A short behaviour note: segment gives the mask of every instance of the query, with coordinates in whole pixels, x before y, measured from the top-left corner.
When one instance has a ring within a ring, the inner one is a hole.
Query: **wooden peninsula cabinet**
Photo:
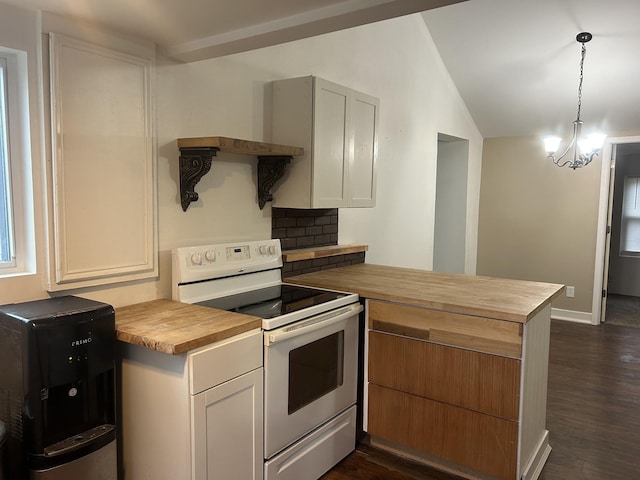
[[[529,462],[537,464],[549,454],[548,433],[545,429],[549,322],[549,308],[542,311],[526,325],[503,321],[369,300],[368,313],[369,336],[368,377],[368,433],[374,438],[393,446],[405,447],[433,462],[444,462],[495,478],[507,480],[531,478]],[[523,358],[525,349],[530,358]]]
[[[546,423],[547,381],[551,300],[564,291],[561,285],[432,272],[366,264],[361,264],[288,278],[288,282],[355,292],[366,299],[367,328],[365,426],[373,444],[400,454],[473,479],[536,480],[551,450]]]

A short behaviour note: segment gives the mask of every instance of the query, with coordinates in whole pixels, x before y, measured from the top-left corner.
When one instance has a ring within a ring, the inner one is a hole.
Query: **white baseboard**
[[[579,323],[589,324],[593,324],[593,317],[591,312],[584,312],[552,308],[551,311],[551,318],[557,320],[569,321]]]
[[[523,480],[537,480],[542,470],[551,451],[551,447],[549,444],[549,432],[545,430],[544,434],[533,455],[530,462],[523,471],[521,478]]]

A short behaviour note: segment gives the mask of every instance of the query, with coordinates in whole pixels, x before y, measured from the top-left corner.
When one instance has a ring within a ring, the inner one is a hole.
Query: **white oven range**
[[[283,283],[281,277],[282,258],[279,239],[177,248],[172,253],[172,296],[174,300],[262,317],[264,369],[264,480],[315,480],[355,449],[358,331],[358,316],[362,309],[357,294],[309,288]]]

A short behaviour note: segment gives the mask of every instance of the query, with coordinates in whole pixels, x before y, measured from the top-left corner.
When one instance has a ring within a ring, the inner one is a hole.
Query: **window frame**
[[[636,176],[625,176],[623,186],[623,198],[620,216],[620,234],[619,255],[622,257],[640,257],[640,239],[634,242],[631,236],[636,237],[638,232],[640,232],[640,177]],[[633,203],[633,207],[629,207],[629,203]]]
[[[9,206],[11,210],[13,243],[13,259],[9,262],[0,262],[0,278],[35,273],[35,242],[31,147],[31,137],[29,103],[29,87],[27,59],[27,52],[6,47],[0,45],[0,56],[5,62],[6,99],[5,107],[7,127],[6,138],[6,150],[9,176],[8,180],[10,193]]]
[[[10,145],[9,140],[10,136],[8,107],[9,103],[8,99],[9,95],[8,88],[8,62],[5,56],[0,54],[0,190],[0,214],[4,209],[6,217],[2,220],[3,226],[6,231],[0,241],[0,253],[2,253],[2,245],[6,248],[9,258],[5,261],[0,255],[0,273],[8,268],[15,268],[16,264],[15,248],[14,219],[12,187]]]

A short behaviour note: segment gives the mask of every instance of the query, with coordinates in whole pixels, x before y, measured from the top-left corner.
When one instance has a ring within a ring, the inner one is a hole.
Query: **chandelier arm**
[[[552,158],[553,163],[557,166],[560,167],[564,167],[568,165],[570,165],[571,167],[572,160],[567,160],[562,163],[559,163],[562,158],[561,156],[558,160]]]

